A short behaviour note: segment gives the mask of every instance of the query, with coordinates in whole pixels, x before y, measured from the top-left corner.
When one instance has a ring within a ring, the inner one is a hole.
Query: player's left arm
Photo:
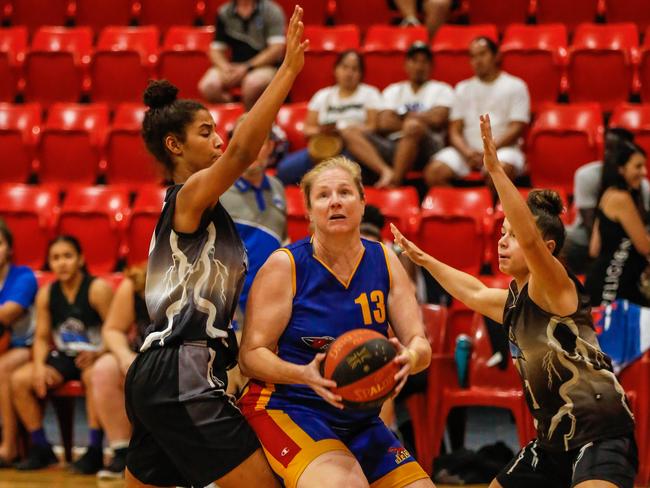
[[[388,303],[389,321],[396,337],[405,348],[399,355],[407,358],[410,369],[409,374],[420,372],[428,367],[431,357],[431,349],[428,341],[425,336],[424,327],[415,294],[415,288],[395,253],[390,249],[386,249],[392,282],[388,297]]]

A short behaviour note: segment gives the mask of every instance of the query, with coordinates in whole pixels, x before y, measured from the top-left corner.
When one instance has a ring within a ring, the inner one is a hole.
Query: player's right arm
[[[404,254],[416,264],[425,268],[447,292],[473,310],[482,314],[499,323],[503,323],[503,313],[508,294],[507,290],[488,287],[475,277],[467,273],[458,270],[434,258],[420,249],[414,244],[403,236],[395,226],[391,223],[391,229],[395,237],[395,242],[404,250]]]
[[[279,251],[272,254],[256,275],[251,288],[246,308],[246,315],[239,355],[239,365],[243,375],[271,383],[286,384],[306,384],[332,405],[342,408],[341,398],[328,389],[336,386],[336,382],[322,378],[318,367],[326,354],[317,354],[313,361],[305,365],[294,364],[279,358],[276,353],[278,340],[284,331],[291,317],[293,297],[295,292],[287,277],[293,276],[292,262],[286,252]]]
[[[283,62],[269,85],[255,104],[246,118],[238,127],[224,154],[209,167],[198,171],[189,177],[178,194],[176,204],[175,227],[179,222],[182,229],[196,229],[205,210],[212,207],[223,193],[231,186],[242,173],[256,158],[262,145],[268,136],[279,109],[286,98],[304,63],[304,52],[309,43],[301,40],[304,27],[302,23],[302,8],[296,7],[288,28],[286,54]]]

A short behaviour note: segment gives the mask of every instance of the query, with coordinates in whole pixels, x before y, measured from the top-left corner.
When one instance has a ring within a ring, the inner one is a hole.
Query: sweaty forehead
[[[314,183],[314,187],[335,187],[345,185],[353,185],[354,183],[352,176],[345,170],[338,168],[334,168],[325,171],[317,177]]]

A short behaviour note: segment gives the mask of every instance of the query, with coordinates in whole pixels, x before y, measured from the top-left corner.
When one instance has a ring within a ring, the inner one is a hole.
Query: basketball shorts
[[[81,376],[81,371],[75,363],[75,358],[56,350],[51,350],[46,360],[46,364],[56,370],[63,378],[64,382],[75,380],[80,380]]]
[[[260,446],[255,434],[225,391],[227,384],[226,368],[220,359],[220,351],[209,348],[203,343],[183,343],[179,346],[150,349],[138,355],[129,369],[125,382],[126,409],[133,431],[127,455],[127,468],[142,483],[160,486],[190,486],[203,487],[227,474],[253,454]]]
[[[552,452],[541,448],[535,440],[526,445],[518,454],[498,475],[497,479],[504,488],[550,488],[571,488],[582,482],[590,480],[601,480],[610,482],[620,488],[633,488],[638,465],[638,456],[636,443],[633,434],[590,442],[577,449],[567,452]]]
[[[246,401],[246,393],[244,393],[242,408],[250,424],[258,435],[268,461],[273,470],[283,481],[286,488],[295,488],[301,475],[308,465],[319,456],[327,452],[343,450],[350,453],[356,458],[372,488],[396,488],[405,486],[417,480],[429,477],[411,455],[378,417],[373,418],[363,424],[345,428],[328,423],[317,411],[298,406],[282,410],[260,408]]]

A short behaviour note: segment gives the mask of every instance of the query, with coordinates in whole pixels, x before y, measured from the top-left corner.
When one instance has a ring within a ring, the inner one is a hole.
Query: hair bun
[[[555,190],[545,189],[533,190],[528,194],[527,201],[529,206],[537,208],[555,216],[560,216],[564,209],[564,204],[561,197]]]
[[[150,80],[143,97],[144,102],[149,108],[154,109],[160,108],[172,104],[177,98],[178,88],[168,81],[166,80]]]

